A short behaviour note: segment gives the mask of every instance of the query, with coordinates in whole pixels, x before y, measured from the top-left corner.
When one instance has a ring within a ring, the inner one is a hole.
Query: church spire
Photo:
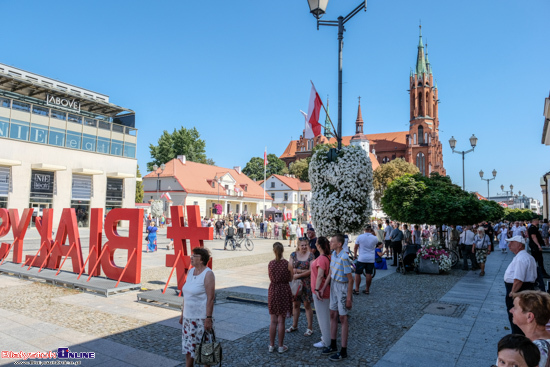
[[[428,74],[432,74],[432,71],[428,56],[428,43],[426,43],[426,66],[427,72]]]
[[[358,110],[356,122],[356,134],[363,134],[363,121],[360,102],[361,97],[358,97],[359,102],[358,106]]]
[[[416,67],[416,74],[420,77],[423,73],[427,74],[426,61],[424,54],[424,48],[422,40],[421,25],[419,26],[420,31],[419,38],[418,51]]]

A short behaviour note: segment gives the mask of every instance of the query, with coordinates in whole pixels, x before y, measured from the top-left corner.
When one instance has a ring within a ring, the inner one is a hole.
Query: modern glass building
[[[95,92],[9,66],[0,63],[0,208],[16,208],[21,210],[33,206],[36,215],[41,215],[43,209],[54,208],[54,223],[60,218],[62,208],[76,208],[79,225],[87,226],[89,209],[93,207],[101,207],[107,210],[119,207],[134,207],[137,162],[136,157],[137,132],[134,111],[110,103],[109,96]]]

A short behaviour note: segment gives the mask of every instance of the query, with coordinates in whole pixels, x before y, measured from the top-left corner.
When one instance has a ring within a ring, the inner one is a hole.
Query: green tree
[[[264,159],[260,157],[253,157],[246,165],[242,172],[250,178],[254,180],[264,180]],[[286,169],[285,163],[274,154],[268,154],[267,157],[268,163],[266,169],[266,178],[273,174],[285,174],[284,170]]]
[[[143,186],[143,182],[141,181],[136,180],[135,200],[136,203],[142,203],[143,201],[144,191]],[[136,178],[141,178],[142,176],[139,169],[139,164],[137,167]]]
[[[491,204],[485,204],[474,195],[463,190],[452,182],[450,178],[433,172],[430,178],[417,174],[413,175],[407,174],[394,180],[387,188],[381,200],[383,210],[392,218],[402,222],[413,223],[425,223],[440,226],[444,224],[453,225],[478,223],[484,220],[493,219],[487,216],[494,216],[496,208]]]
[[[289,173],[293,175],[301,180],[305,182],[309,182],[309,166],[310,158],[305,158],[307,159],[300,159],[290,164]]]
[[[196,128],[188,129],[182,126],[179,130],[175,130],[171,133],[165,130],[159,139],[157,145],[150,144],[149,148],[152,160],[147,165],[148,172],[152,170],[153,165],[157,164],[158,166],[175,158],[179,155],[185,155],[187,160],[194,162],[214,165],[214,161],[207,158],[205,148],[206,144],[204,140],[200,139],[200,134]]]
[[[504,218],[505,214],[505,212],[504,208],[494,201],[484,201],[486,200],[480,202],[482,202],[483,209],[485,212],[484,216],[486,221],[495,222],[496,222]]]
[[[384,194],[384,192],[391,182],[405,174],[415,174],[419,172],[419,169],[414,165],[405,161],[404,159],[398,158],[379,166],[373,173],[374,200],[379,208],[381,204],[381,199]]]
[[[512,222],[515,221],[528,221],[532,219],[537,216],[537,215],[530,210],[528,209],[511,209],[508,208],[504,209],[504,219]]]

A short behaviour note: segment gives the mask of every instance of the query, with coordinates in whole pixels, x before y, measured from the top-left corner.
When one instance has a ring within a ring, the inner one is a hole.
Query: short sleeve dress
[[[303,285],[301,295],[295,297],[294,301],[307,302],[313,302],[310,276],[300,278]],[[306,261],[299,261],[297,258],[296,252],[294,252],[290,255],[293,260],[294,268],[302,270],[310,270],[311,263],[315,258],[314,254],[310,253]]]
[[[272,260],[268,266],[268,273],[271,282],[268,291],[268,304],[269,314],[286,316],[292,312],[292,292],[289,283],[291,280],[291,275],[288,268],[289,263],[285,258],[280,260]]]

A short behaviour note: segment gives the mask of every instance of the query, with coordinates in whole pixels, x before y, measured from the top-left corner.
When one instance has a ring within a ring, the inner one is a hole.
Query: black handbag
[[[218,362],[221,367],[222,359],[222,351],[221,344],[216,341],[215,333],[213,329],[210,331],[205,330],[202,337],[201,342],[197,347],[196,354],[196,364],[211,365],[218,364]],[[207,333],[211,333],[212,337],[212,341],[207,343],[205,339]]]

